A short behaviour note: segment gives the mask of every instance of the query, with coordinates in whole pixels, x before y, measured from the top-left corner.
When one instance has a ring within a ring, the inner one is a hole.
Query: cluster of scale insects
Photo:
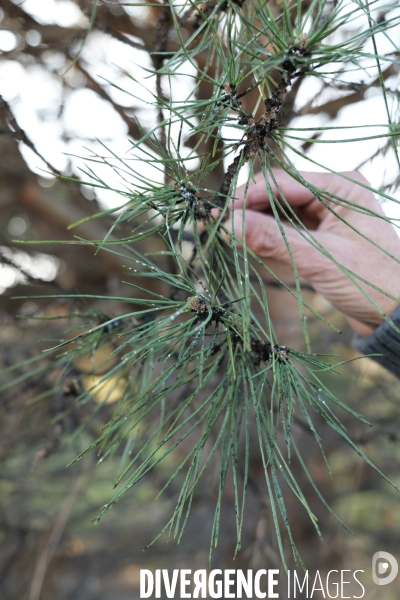
[[[271,345],[270,342],[254,339],[250,342],[252,351],[255,355],[254,364],[258,367],[262,362],[267,363],[273,358],[282,363],[288,360],[290,349],[285,346]],[[197,324],[205,321],[209,315],[209,307],[204,299],[196,296],[192,296],[187,299],[190,308],[192,312],[196,313],[197,319]],[[221,306],[211,308],[212,314],[207,326],[209,326],[214,322],[217,329],[224,313],[227,309]],[[232,332],[232,341],[234,346],[241,342],[240,337],[234,332]],[[221,344],[215,344],[215,354],[220,349]]]
[[[239,94],[235,83],[228,83],[221,86],[222,93],[222,97],[217,106],[223,105],[238,113],[238,124],[248,127],[242,142],[245,146],[247,158],[251,158],[261,149],[265,146],[265,139],[269,137],[279,126],[279,120],[284,115],[283,99],[294,78],[302,74],[302,70],[298,71],[299,60],[312,56],[310,50],[306,49],[307,37],[303,34],[298,44],[288,50],[286,57],[282,64],[282,68],[284,72],[278,84],[274,89],[270,97],[264,99],[264,110],[259,119],[255,120],[253,114],[247,113],[242,109],[242,104],[239,100],[246,92]]]
[[[294,78],[298,76],[303,72],[298,71],[298,60],[310,56],[310,51],[305,48],[307,37],[303,37],[299,44],[288,50],[286,60],[281,64],[285,74],[281,78],[279,83],[274,89],[270,97],[264,99],[264,110],[257,121],[253,115],[243,110],[240,98],[248,92],[246,91],[239,94],[235,83],[226,83],[221,86],[222,93],[221,97],[217,103],[217,107],[225,106],[238,114],[238,124],[246,127],[243,139],[236,145],[244,147],[228,167],[218,192],[211,203],[198,196],[196,191],[183,184],[178,185],[175,189],[179,194],[179,200],[187,205],[182,217],[185,224],[190,216],[196,221],[209,219],[212,207],[223,209],[227,201],[229,192],[232,182],[240,167],[250,159],[255,157],[259,151],[265,148],[266,141],[280,125],[280,120],[284,113],[283,100],[289,86]]]
[[[271,95],[263,100],[264,110],[260,117],[256,120],[253,114],[244,112],[240,98],[247,94],[247,90],[239,94],[235,83],[226,83],[221,86],[222,93],[216,108],[223,106],[228,108],[238,114],[238,124],[246,128],[242,139],[236,146],[243,146],[240,152],[229,166],[226,172],[218,193],[214,200],[213,205],[222,209],[227,200],[230,187],[234,178],[241,166],[265,148],[267,139],[271,137],[276,129],[280,126],[280,120],[284,113],[283,100],[288,88],[292,83],[293,79],[303,74],[305,68],[298,70],[299,60],[311,56],[311,52],[306,47],[307,37],[303,35],[298,44],[287,51],[286,59],[282,63],[283,74],[278,84],[273,90]]]
[[[205,201],[197,195],[196,191],[189,188],[182,184],[175,189],[179,192],[180,202],[185,202],[186,206],[186,209],[183,216],[184,222],[186,222],[190,214],[192,215],[195,220],[202,220],[208,218],[211,210],[211,206],[209,202]]]

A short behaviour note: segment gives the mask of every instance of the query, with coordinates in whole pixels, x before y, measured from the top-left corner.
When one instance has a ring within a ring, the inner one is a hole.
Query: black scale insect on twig
[[[201,299],[196,296],[191,296],[187,300],[192,311],[196,313],[197,319],[197,323],[204,322],[208,318],[209,314],[209,308],[207,304],[204,299]],[[210,319],[208,325],[211,325],[214,321],[218,328],[222,316],[228,307],[218,306],[212,307],[212,314]]]
[[[259,340],[252,340],[251,345],[252,351],[256,354],[255,365],[259,366],[261,362],[267,363],[275,356],[279,363],[286,362],[288,358],[290,350],[286,346],[282,346],[276,345],[272,346],[269,342],[263,342]]]
[[[234,111],[244,114],[242,115],[247,117],[247,113],[242,109],[242,102],[239,101],[239,97],[237,93],[237,89],[235,84],[231,83],[227,83],[222,85],[221,84],[222,95],[221,99],[217,104],[217,106],[227,106]]]
[[[237,172],[238,172],[239,166],[243,159],[245,163],[248,160],[246,148],[243,148],[237,157],[233,161],[229,166],[226,172],[218,193],[213,200],[213,206],[222,210],[224,206],[228,199],[228,193],[231,186],[233,180]]]

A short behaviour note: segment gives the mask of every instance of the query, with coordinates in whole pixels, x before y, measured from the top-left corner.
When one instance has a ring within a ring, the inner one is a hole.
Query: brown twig
[[[156,76],[156,92],[158,100],[158,122],[160,126],[160,143],[165,152],[166,150],[166,129],[164,123],[163,103],[166,99],[162,89],[162,77],[160,72],[159,72],[163,65],[164,59],[164,54],[167,50],[169,33],[172,23],[171,9],[168,0],[163,0],[163,6],[161,15],[156,30],[156,38],[151,56],[154,68],[157,71]]]
[[[241,167],[248,161],[249,157],[249,151],[246,145],[240,152],[239,154],[228,167],[218,193],[215,197],[213,201],[213,206],[222,210],[229,199],[228,194],[233,180],[236,175]],[[225,217],[228,218],[228,213]]]
[[[37,149],[34,144],[23,129],[19,125],[7,101],[0,95],[0,109],[2,108],[8,115],[7,122],[10,129],[15,138],[19,141],[21,141],[35,153],[47,166],[55,176],[60,177],[62,173],[49,162],[43,156]]]
[[[48,281],[32,275],[27,272],[21,267],[17,264],[11,259],[4,255],[4,253],[0,251],[0,263],[2,263],[13,268],[19,272],[26,280],[33,284],[38,284],[54,286],[61,290],[61,287],[56,280]]]
[[[93,467],[84,471],[76,481],[72,489],[64,501],[52,526],[47,542],[45,546],[39,555],[36,563],[31,583],[28,600],[39,600],[44,580],[48,566],[56,550],[65,529],[69,516],[78,497],[82,491],[93,468]]]
[[[135,42],[124,35],[113,29],[104,23],[96,16],[93,21],[93,25],[105,33],[113,37],[119,41],[128,45],[134,48],[149,52],[149,49],[143,44]],[[78,0],[78,4],[82,12],[90,19],[92,18],[91,10],[88,9],[85,5],[84,0]],[[117,6],[131,5],[127,3],[125,4],[110,2],[105,2],[105,0],[102,0],[103,3],[112,5]]]

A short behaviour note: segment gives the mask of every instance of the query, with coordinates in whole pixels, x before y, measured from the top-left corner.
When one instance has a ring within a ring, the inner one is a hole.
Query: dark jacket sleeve
[[[380,354],[381,356],[370,357],[400,378],[400,333],[395,331],[389,323],[383,322],[370,337],[366,338],[355,336],[353,343],[355,348],[363,354]],[[390,318],[400,331],[400,305]]]

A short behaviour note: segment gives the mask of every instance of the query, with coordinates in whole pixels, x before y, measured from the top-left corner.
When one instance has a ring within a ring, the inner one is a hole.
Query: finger
[[[326,261],[325,257],[295,230],[292,226],[281,224],[286,240],[283,236],[280,228],[274,217],[246,209],[245,228],[245,239],[247,248],[263,259],[274,259],[287,266],[293,266],[291,255],[288,248],[289,244],[300,277],[309,278],[314,273],[315,269],[322,261]],[[234,233],[238,242],[242,243],[243,223],[243,210],[234,210]]]
[[[275,183],[270,176],[269,181],[273,194],[280,199],[279,189],[291,205],[296,206],[303,206],[312,200],[314,196],[308,189],[298,183],[283,170],[274,170]],[[246,208],[253,210],[267,210],[270,206],[270,199],[263,171],[256,174],[255,181],[248,186],[246,198]],[[242,185],[237,189],[236,193],[235,208],[241,208],[244,204],[244,196],[246,192],[246,186]]]
[[[358,172],[347,172],[340,174],[334,174],[327,172],[309,172],[299,171],[300,176],[308,183],[322,191],[345,198],[351,201],[369,206],[375,205],[376,201],[373,194],[364,188],[360,187],[357,183],[368,184],[367,180]],[[282,195],[293,208],[301,208],[321,219],[326,210],[311,190],[306,187],[301,183],[295,180],[292,176],[282,169],[273,169],[274,180],[270,175],[269,183],[273,193],[278,200],[282,200]],[[267,186],[262,171],[256,175],[256,182],[249,185],[246,198],[246,208],[261,211],[270,209],[270,200]],[[246,186],[240,186],[236,192],[235,208],[240,208],[244,206],[244,197]],[[350,178],[356,182],[349,181]]]

